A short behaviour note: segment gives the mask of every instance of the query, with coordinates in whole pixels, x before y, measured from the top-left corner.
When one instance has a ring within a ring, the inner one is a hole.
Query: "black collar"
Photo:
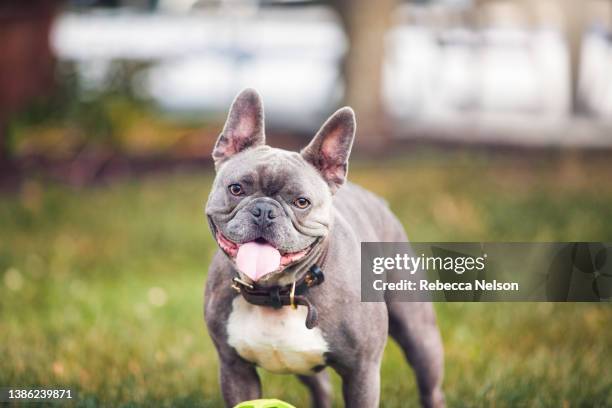
[[[320,285],[324,280],[324,276],[323,272],[319,266],[315,264],[309,270],[303,278],[292,284],[284,286],[280,286],[264,287],[242,281],[239,277],[234,277],[232,287],[249,303],[254,305],[271,307],[275,309],[279,309],[283,306],[290,306],[295,309],[300,305],[305,305],[308,309],[307,317],[305,323],[308,330],[314,328],[318,322],[318,315],[315,307],[305,296],[309,288]]]

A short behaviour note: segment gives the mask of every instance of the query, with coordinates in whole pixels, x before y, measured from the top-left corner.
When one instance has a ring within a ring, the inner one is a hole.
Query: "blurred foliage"
[[[9,126],[9,140],[10,150],[16,157],[34,155],[62,159],[71,158],[82,151],[110,154],[143,155],[170,154],[178,143],[193,144],[187,137],[198,133],[196,129],[201,128],[201,123],[180,123],[162,117],[154,104],[137,90],[148,65],[144,63],[125,61],[114,61],[109,65],[97,84],[83,78],[74,62],[62,62],[58,64],[56,86],[51,94],[35,101],[26,109],[14,117]]]
[[[77,406],[221,406],[215,352],[203,326],[202,295],[207,265],[216,248],[202,213],[213,174],[199,175],[172,175],[77,191],[32,180],[24,184],[21,194],[0,200],[0,336],[0,385],[71,385],[80,392]],[[612,187],[608,179],[612,164],[595,160],[531,160],[482,155],[441,155],[421,150],[408,159],[353,163],[350,178],[386,197],[414,241],[486,240],[491,241],[606,240],[612,236]],[[609,329],[612,313],[609,304],[436,304],[447,356],[445,385],[449,406],[612,406],[612,333]],[[385,407],[418,406],[415,381],[396,344],[388,343],[382,370],[382,396]],[[293,377],[263,374],[264,393],[305,407],[306,391]],[[339,379],[334,375],[336,406],[341,406]]]

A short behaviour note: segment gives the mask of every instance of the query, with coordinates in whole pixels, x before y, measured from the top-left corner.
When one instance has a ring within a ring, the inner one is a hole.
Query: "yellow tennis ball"
[[[254,400],[242,402],[235,406],[234,408],[297,408],[292,405],[286,402],[276,399],[257,399],[259,400]]]

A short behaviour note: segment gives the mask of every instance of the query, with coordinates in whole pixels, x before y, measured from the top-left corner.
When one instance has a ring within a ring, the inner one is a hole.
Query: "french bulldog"
[[[219,247],[210,265],[204,297],[205,320],[219,357],[221,391],[227,407],[261,397],[261,386],[256,366],[274,373],[294,374],[309,388],[314,407],[331,407],[332,390],[326,367],[331,367],[341,376],[345,407],[378,407],[380,397],[380,366],[388,334],[400,345],[415,371],[421,403],[426,407],[444,407],[444,396],[441,387],[443,372],[443,349],[432,303],[360,302],[360,242],[365,241],[406,241],[407,237],[401,224],[381,198],[347,180],[348,160],[356,129],[355,114],[347,107],[338,110],[325,122],[309,144],[299,153],[270,147],[265,144],[264,113],[261,99],[256,91],[247,88],[236,97],[213,151],[216,175],[205,210],[210,227]],[[323,275],[316,285],[310,286],[309,273],[316,270]],[[303,290],[298,303],[294,294],[296,281]],[[260,302],[262,292],[264,297],[270,295],[270,302]]]

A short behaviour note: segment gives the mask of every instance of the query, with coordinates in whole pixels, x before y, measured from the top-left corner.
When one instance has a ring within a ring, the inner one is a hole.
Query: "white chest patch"
[[[324,364],[324,353],[328,351],[328,346],[319,328],[307,329],[305,325],[307,310],[306,306],[298,306],[297,311],[287,306],[280,309],[251,305],[241,297],[237,296],[232,303],[233,308],[229,317],[227,330],[229,344],[234,347],[241,357],[267,370],[275,373],[312,374],[313,367]]]

